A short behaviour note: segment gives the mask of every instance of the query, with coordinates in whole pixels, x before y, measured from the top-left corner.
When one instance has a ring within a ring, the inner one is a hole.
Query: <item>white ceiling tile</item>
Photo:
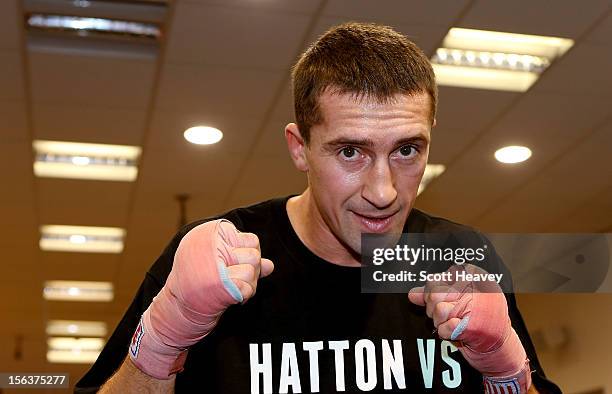
[[[428,211],[474,225],[480,216],[494,209],[501,199],[513,192],[518,186],[526,182],[552,159],[560,153],[570,148],[581,136],[603,120],[611,107],[607,102],[591,103],[574,96],[552,96],[530,94],[507,114],[493,129],[484,135],[447,168],[446,172],[432,182],[420,197],[418,205]],[[535,154],[526,162],[515,166],[499,164],[493,157],[494,151],[504,145],[523,144],[531,148]]]
[[[579,96],[567,96],[556,94],[549,94],[530,92],[501,119],[495,125],[485,138],[490,144],[490,148],[495,149],[496,144],[503,145],[524,144],[531,148],[537,156],[553,157],[561,147],[565,147],[583,134],[602,121],[612,111],[612,100],[598,100],[594,102]]]
[[[585,203],[572,209],[568,213],[557,218],[558,220],[552,222],[546,230],[550,232],[612,232],[612,219],[609,213],[612,212],[612,183],[610,185]]]
[[[164,110],[159,110],[155,112],[147,139],[145,149],[152,152],[152,156],[163,154],[170,155],[190,155],[195,158],[211,154],[218,155],[225,155],[229,158],[233,154],[243,154],[249,150],[253,142],[262,120],[261,116],[257,117],[241,117],[236,114],[234,116],[212,112],[207,110],[196,110],[190,111],[181,109],[176,111]],[[220,129],[224,135],[221,141],[213,145],[195,145],[188,142],[183,135],[186,129],[194,126],[208,126]]]
[[[612,143],[612,124],[608,127],[602,127],[583,142],[569,146],[559,158],[527,183],[518,189],[512,191],[511,197],[507,198],[492,211],[478,221],[478,226],[484,228],[503,228],[512,231],[545,231],[583,205],[608,186],[612,177],[612,167],[609,159]],[[612,224],[612,216],[608,214],[608,221]],[[596,227],[589,231],[599,231]],[[601,212],[605,217],[607,212]]]
[[[20,21],[22,21],[17,12],[17,3],[21,0],[4,0],[0,2],[0,49],[15,49],[19,48],[21,44],[20,39],[21,31]]]
[[[612,42],[612,10],[605,19],[599,23],[589,35],[585,37],[585,42],[595,44],[606,44],[609,46]],[[612,3],[609,8],[612,9]]]
[[[221,67],[204,66],[166,65],[161,79],[157,104],[158,109],[181,111],[199,112],[204,114],[227,115],[243,117],[247,116],[252,117],[262,116],[269,106],[279,83],[283,81],[286,76],[284,72],[257,70],[245,68]]]
[[[286,121],[288,123],[294,121],[295,117],[294,117],[293,94],[290,80],[284,87],[282,93],[279,98],[276,102],[274,108],[271,118],[273,119]]]
[[[41,224],[56,224],[98,226],[123,227],[127,221],[130,194],[133,184],[128,182],[113,182],[63,179],[37,178],[38,204]]]
[[[469,147],[469,145],[476,136],[479,130],[475,128],[454,128],[451,126],[436,126],[432,131],[431,136],[431,140],[429,156],[429,163],[442,164],[447,164],[453,160],[458,154]]]
[[[471,149],[458,160],[448,167],[442,175],[431,182],[422,194],[417,198],[416,207],[437,216],[441,216],[468,225],[475,225],[475,217],[497,199],[512,190],[513,186],[525,180],[538,166],[542,166],[544,162],[536,157],[530,160],[521,166],[508,167],[496,162],[492,153],[484,149]]]
[[[254,148],[255,157],[259,157],[259,155],[274,155],[278,156],[285,155],[289,155],[284,134],[285,126],[291,121],[271,119],[265,126],[263,133]]]
[[[26,110],[25,101],[21,100],[0,100],[0,133],[3,144],[22,143],[30,144],[30,139],[29,132],[27,126]],[[0,146],[0,149],[5,149],[5,146]]]
[[[23,82],[22,66],[20,52],[16,50],[0,50],[0,100],[17,100],[25,98],[25,92]]]
[[[244,155],[239,153],[232,154],[213,147],[194,147],[181,151],[151,151],[146,155],[142,166],[136,199],[137,204],[141,202],[141,195],[146,196],[152,193],[157,194],[171,202],[176,194],[186,193],[199,196],[203,198],[216,198],[216,196],[224,196],[237,175]]]
[[[579,94],[612,98],[612,74],[608,71],[612,70],[612,52],[609,45],[596,45],[583,43],[570,50],[565,56],[551,66],[534,85],[531,90],[535,92],[543,92],[565,94]]]
[[[322,15],[329,16],[339,16],[349,20],[366,20],[381,23],[401,24],[405,25],[416,24],[440,26],[448,26],[465,6],[467,1],[463,0],[459,1],[447,0],[432,2],[427,2],[415,0],[380,0],[375,2],[366,0],[331,0],[327,2]]]
[[[231,209],[235,207],[249,205],[265,200],[290,194],[298,194],[305,190],[306,184],[306,175],[298,171],[293,164],[288,154],[284,155],[258,155],[256,160],[252,160],[241,175],[231,196],[224,206],[225,209]],[[282,183],[278,181],[282,179]]]
[[[135,61],[97,57],[59,55],[54,54],[30,53],[30,59],[33,103],[69,104],[119,108],[142,109],[146,108],[149,103],[153,82],[155,63],[150,61]]]
[[[55,252],[40,252],[40,258],[41,268],[43,277],[49,279],[53,279],[85,281],[114,281],[120,256],[113,254],[81,253]]]
[[[30,251],[37,245],[37,231],[38,223],[32,165],[32,150],[29,138],[14,138],[1,141],[0,148],[0,179],[2,179],[2,193],[0,193],[0,216],[3,224],[0,228],[0,244],[5,245],[1,248],[6,252],[7,260],[18,261],[23,250]],[[0,109],[0,116],[4,115]]]
[[[479,0],[468,11],[459,24],[462,27],[527,34],[533,34],[557,36],[571,38],[577,38],[591,26],[604,12],[608,11],[610,5],[609,0],[592,0],[586,3],[572,0],[557,0],[553,2],[542,0],[528,0],[506,1],[501,2]]]
[[[437,128],[466,129],[478,132],[489,126],[496,118],[500,116],[519,95],[515,93],[503,92],[491,90],[471,89],[439,86],[437,117]]]
[[[33,104],[33,118],[35,138],[52,140],[131,145],[141,145],[145,126],[145,110],[122,109],[107,107],[98,107],[74,105],[48,104]]]
[[[174,19],[170,33],[166,56],[166,61],[170,63],[194,63],[242,67],[246,64],[250,67],[283,70],[289,67],[300,47],[302,39],[310,18],[304,15],[293,15],[274,13],[260,9],[220,7],[199,5],[191,3],[177,3]]]
[[[175,195],[183,192],[209,198],[225,194],[236,176],[258,126],[257,122],[251,122],[247,119],[227,118],[221,122],[206,122],[207,124],[219,127],[225,134],[224,138],[217,144],[206,146],[195,145],[186,141],[182,134],[186,126],[191,124],[190,119],[211,119],[202,117],[164,112],[158,112],[150,132],[141,164],[135,204],[142,203],[153,194],[172,202]]]

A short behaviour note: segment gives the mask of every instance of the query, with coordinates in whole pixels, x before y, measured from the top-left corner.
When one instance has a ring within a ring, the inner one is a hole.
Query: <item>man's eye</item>
[[[418,152],[416,148],[414,146],[410,145],[404,145],[406,146],[402,146],[399,150],[400,155],[404,157],[408,157],[412,156]]]
[[[357,150],[353,147],[345,147],[341,149],[341,153],[344,158],[350,159],[355,158],[357,154]]]

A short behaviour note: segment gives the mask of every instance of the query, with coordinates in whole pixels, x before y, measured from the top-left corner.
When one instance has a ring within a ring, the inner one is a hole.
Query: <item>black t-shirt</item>
[[[259,281],[256,295],[246,303],[228,308],[211,334],[189,349],[184,371],[176,375],[176,392],[227,393],[293,393],[377,392],[476,393],[483,392],[482,376],[468,364],[450,342],[439,339],[433,332],[433,323],[425,314],[424,308],[412,305],[405,294],[362,294],[360,290],[360,269],[330,263],[313,254],[300,240],[290,224],[286,211],[287,196],[234,210],[220,216],[233,222],[239,230],[257,234],[260,240],[262,255],[275,263],[275,270],[270,276]],[[147,273],[132,303],[94,365],[77,384],[76,392],[93,392],[109,378],[126,357],[131,338],[141,316],[163,285],[172,267],[175,252],[182,237],[192,228],[212,218],[191,223],[180,230]],[[546,379],[512,294],[507,294],[508,307],[513,326],[521,339],[530,360],[534,384],[541,393],[559,393],[559,389]],[[470,228],[412,209],[404,229],[405,232],[451,232]]]

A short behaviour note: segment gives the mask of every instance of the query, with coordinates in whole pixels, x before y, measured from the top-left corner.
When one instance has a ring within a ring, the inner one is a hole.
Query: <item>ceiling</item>
[[[177,193],[189,193],[188,220],[192,220],[271,197],[302,191],[306,179],[292,167],[282,138],[283,126],[293,118],[288,69],[307,44],[335,23],[352,20],[386,23],[406,34],[431,55],[452,26],[574,38],[575,46],[547,70],[531,89],[524,93],[441,87],[438,122],[433,134],[430,162],[447,165],[446,172],[430,184],[416,203],[420,209],[492,232],[608,232],[612,231],[612,19],[610,0],[505,1],[447,0],[432,2],[397,0],[372,1],[360,0],[180,0],[170,4],[165,33],[158,56],[138,58],[51,53],[27,50],[21,0],[1,0],[0,7],[0,172],[3,185],[0,199],[2,263],[0,315],[0,370],[71,371],[74,381],[87,367],[46,364],[44,326],[48,319],[104,320],[113,327],[127,306],[145,272],[177,228],[178,214]],[[32,168],[32,139],[43,139],[137,145],[143,148],[137,182],[131,183],[34,178]],[[127,229],[126,248],[120,255],[41,252],[38,248],[39,226],[43,224],[114,226]],[[111,304],[44,302],[41,296],[43,280],[112,280],[117,291]],[[182,131],[199,123],[223,129],[225,138],[215,146],[194,146],[183,140]],[[493,159],[495,149],[510,144],[528,145],[535,152],[529,161],[515,166],[502,165]],[[23,360],[14,361],[15,335],[23,336]]]

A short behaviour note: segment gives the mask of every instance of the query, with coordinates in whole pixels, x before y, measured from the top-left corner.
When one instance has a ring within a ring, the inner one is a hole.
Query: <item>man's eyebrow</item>
[[[369,147],[367,148],[372,148],[375,144],[373,140],[368,138],[358,139],[360,138],[354,138],[340,137],[324,143],[323,146],[324,149],[335,149],[342,146]],[[414,136],[402,138],[398,140],[394,141],[394,146],[399,146],[411,143],[419,142],[424,143],[428,143],[429,140],[424,133],[420,133]]]
[[[340,137],[333,140],[324,143],[323,146],[325,148],[334,148],[347,145],[361,147],[370,147],[374,146],[374,142],[370,139],[366,138],[361,139],[355,138]]]

